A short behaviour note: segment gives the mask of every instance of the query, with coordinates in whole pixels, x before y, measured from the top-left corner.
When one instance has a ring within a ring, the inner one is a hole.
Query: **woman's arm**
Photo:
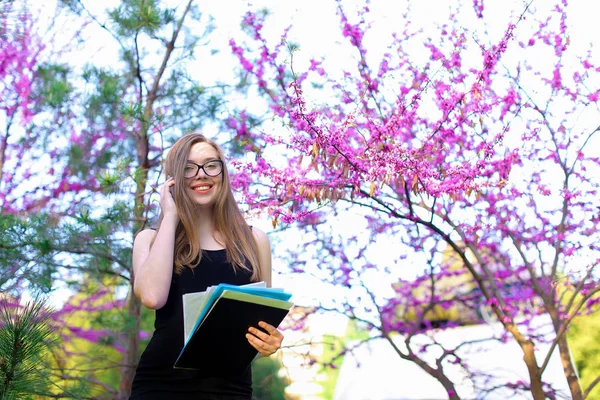
[[[252,229],[258,248],[258,258],[259,264],[262,280],[266,282],[267,287],[271,287],[272,267],[272,260],[270,242],[268,236],[261,230],[254,227]]]
[[[258,325],[269,333],[266,333],[254,327],[250,327],[246,336],[248,341],[261,355],[266,357],[276,352],[281,346],[284,337],[282,333],[275,327],[261,320]],[[266,281],[267,287],[271,287],[272,263],[270,242],[267,235],[262,231],[254,227],[252,228],[258,247],[258,257],[260,265],[262,280]]]
[[[134,240],[133,251],[134,293],[147,308],[154,309],[159,309],[163,307],[167,300],[169,292],[173,270],[175,231],[179,221],[171,194],[168,189],[172,184],[172,180],[168,180],[161,189],[161,206],[163,213],[163,218],[158,232],[148,229],[139,233]],[[154,236],[157,236],[151,249],[150,244]]]

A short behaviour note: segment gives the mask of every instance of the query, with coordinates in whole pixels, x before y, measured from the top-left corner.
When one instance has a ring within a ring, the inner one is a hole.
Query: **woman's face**
[[[203,142],[192,145],[188,157],[185,176],[192,176],[184,179],[192,201],[197,205],[203,207],[209,207],[213,206],[222,187],[223,171],[224,166],[220,161],[216,150],[212,145]],[[203,166],[203,168],[198,168],[198,165]]]

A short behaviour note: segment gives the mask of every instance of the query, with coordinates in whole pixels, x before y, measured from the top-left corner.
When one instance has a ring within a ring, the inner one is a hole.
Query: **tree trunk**
[[[561,361],[564,371],[571,393],[573,400],[583,400],[583,394],[579,379],[576,373],[570,350],[565,335],[563,335],[558,339],[558,344],[560,355]]]
[[[129,320],[134,322],[127,331],[127,340],[126,351],[123,358],[123,367],[121,371],[121,378],[117,400],[125,400],[129,398],[131,391],[131,387],[138,361],[139,353],[139,335],[141,320],[141,303],[134,293],[133,288],[135,277],[132,267],[130,273],[131,278],[130,283],[130,291],[127,308]],[[137,137],[137,144],[138,164],[141,172],[136,183],[136,194],[134,204],[134,213],[133,234],[137,233],[145,224],[145,192],[148,174],[149,163],[148,158],[149,146],[147,136],[144,134]]]
[[[138,360],[139,344],[139,335],[141,319],[141,304],[133,292],[133,278],[128,301],[128,316],[133,323],[132,325],[128,326],[127,333],[127,340],[126,351],[123,358],[123,367],[121,373],[121,379],[117,396],[117,400],[127,400],[131,392],[131,387],[135,372]]]
[[[530,390],[534,400],[545,400],[546,398],[543,388],[540,371],[539,367],[535,358],[535,352],[533,342],[529,341],[520,344],[524,354],[523,358],[528,370],[530,381]]]
[[[574,400],[582,400],[584,397],[580,381],[579,381],[566,336],[566,331],[561,329],[563,322],[559,316],[559,313],[554,303],[551,300],[545,301],[547,309],[552,321],[555,333],[557,336],[556,342],[558,346],[562,366],[571,394],[571,398]]]

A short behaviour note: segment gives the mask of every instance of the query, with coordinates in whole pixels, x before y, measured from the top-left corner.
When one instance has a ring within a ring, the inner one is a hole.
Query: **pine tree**
[[[14,304],[15,300],[7,297],[0,300],[0,399],[6,400],[31,398],[35,395],[42,395],[48,392],[50,382],[46,357],[52,347],[56,345],[56,335],[48,323],[52,312],[47,308],[45,299],[38,296],[22,305]]]

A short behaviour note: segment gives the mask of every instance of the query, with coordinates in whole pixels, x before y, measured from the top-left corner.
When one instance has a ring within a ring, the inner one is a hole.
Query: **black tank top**
[[[156,399],[194,399],[227,400],[252,399],[252,380],[250,366],[241,376],[221,377],[203,376],[197,371],[174,369],[173,365],[182,348],[184,340],[182,294],[203,291],[208,287],[224,283],[239,285],[250,283],[251,271],[234,270],[232,265],[226,261],[226,250],[204,250],[201,262],[195,269],[185,268],[181,275],[173,274],[167,302],[162,309],[156,310],[155,330],[149,344],[142,354],[133,381],[131,399],[151,400]],[[227,346],[227,343],[214,343],[209,345]]]

